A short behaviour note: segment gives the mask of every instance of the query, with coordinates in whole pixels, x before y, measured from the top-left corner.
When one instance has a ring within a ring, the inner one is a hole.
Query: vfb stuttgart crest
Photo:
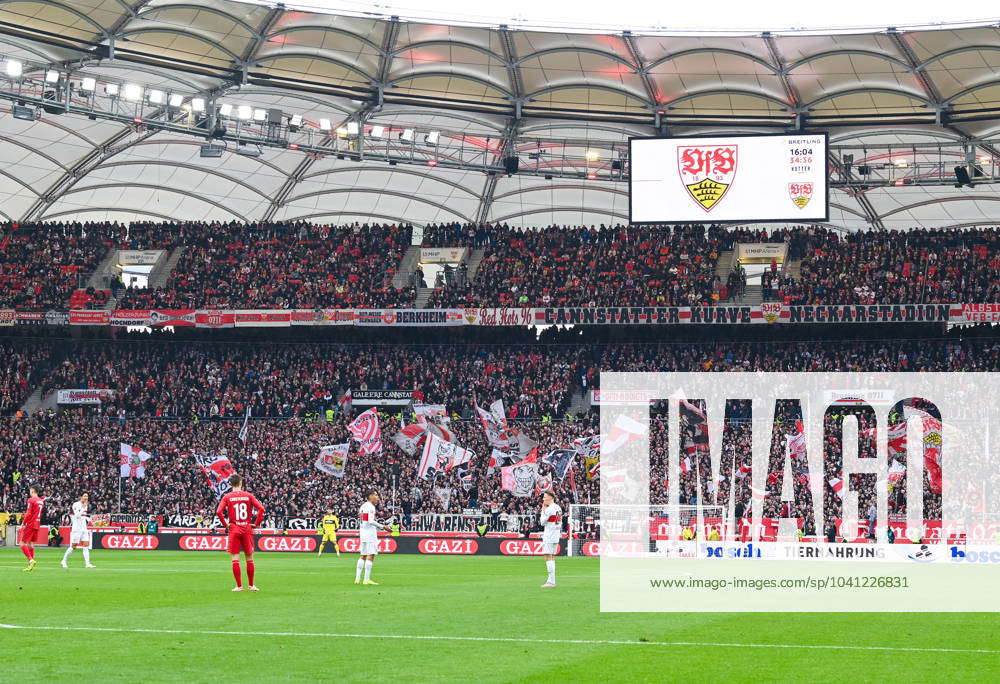
[[[812,198],[813,192],[813,183],[798,183],[794,182],[788,184],[790,198],[795,205],[800,209],[804,208]]]
[[[766,322],[771,323],[778,321],[782,314],[783,306],[781,302],[764,302],[760,304],[760,311]]]
[[[682,146],[678,148],[678,162],[681,179],[692,198],[707,212],[711,211],[726,194],[733,182],[737,166],[737,145],[709,145],[705,146]]]

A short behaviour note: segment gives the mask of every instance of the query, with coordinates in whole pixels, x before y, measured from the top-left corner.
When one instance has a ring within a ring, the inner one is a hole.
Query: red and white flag
[[[501,469],[502,476],[501,481],[502,489],[509,491],[516,497],[528,497],[535,491],[535,484],[538,477],[538,467],[537,458],[529,457],[519,462]]]
[[[426,431],[425,426],[416,423],[412,423],[403,427],[397,434],[392,437],[392,441],[405,453],[411,456],[415,455],[426,437]]]
[[[191,452],[199,469],[206,479],[217,499],[232,489],[230,479],[236,472],[230,460],[224,456],[212,454],[200,454]]]
[[[432,479],[440,473],[449,471],[455,467],[469,462],[476,456],[472,451],[463,448],[454,443],[448,442],[433,434],[428,434],[418,463],[417,476],[422,479]]]
[[[685,474],[691,472],[692,463],[690,457],[686,457],[680,461],[679,466],[680,472]]]
[[[349,449],[349,443],[343,443],[341,444],[325,446],[321,447],[319,455],[314,465],[320,471],[335,477],[340,478],[344,478]]]
[[[942,493],[941,449],[942,443],[942,422],[921,409],[906,407],[905,412],[906,417],[917,416],[921,418],[921,428],[923,436],[923,445],[924,465],[927,472],[930,489],[934,493]]]
[[[789,452],[792,458],[806,459],[806,439],[804,432],[802,421],[796,421],[796,432],[786,438]]]
[[[120,478],[132,477],[145,478],[145,461],[152,457],[151,454],[139,448],[124,443],[120,443]]]
[[[492,447],[503,448],[507,448],[510,442],[510,438],[506,428],[506,420],[501,421],[497,419],[496,414],[491,411],[487,411],[477,405],[475,407],[477,415],[482,426],[488,442]],[[502,403],[501,405],[501,417],[502,415]]]
[[[843,488],[844,486],[844,481],[840,478],[834,478],[829,480],[829,483],[834,492],[843,500],[844,494]]]
[[[888,475],[887,479],[889,484],[896,484],[902,479],[906,471],[905,466],[897,460],[893,459],[892,463],[888,471]]]
[[[341,411],[345,413],[350,413],[352,408],[352,395],[351,390],[347,390],[338,400],[338,405]]]
[[[607,435],[602,441],[601,448],[603,454],[607,455],[615,452],[629,442],[646,434],[646,427],[634,419],[626,415],[619,415],[612,428]]]
[[[364,455],[382,453],[382,445],[379,421],[377,410],[373,408],[360,414],[348,427],[353,437],[360,445],[359,454]]]

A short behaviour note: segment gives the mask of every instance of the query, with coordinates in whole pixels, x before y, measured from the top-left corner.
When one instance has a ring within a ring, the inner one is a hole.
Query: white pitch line
[[[48,631],[70,631],[157,634],[248,636],[359,639],[449,641],[581,645],[687,647],[716,647],[739,648],[871,651],[902,652],[1000,654],[1000,650],[842,645],[769,644],[710,642],[674,642],[627,640],[547,639],[432,635],[406,635],[288,632],[201,630],[89,627],[12,625],[0,623],[0,629]]]

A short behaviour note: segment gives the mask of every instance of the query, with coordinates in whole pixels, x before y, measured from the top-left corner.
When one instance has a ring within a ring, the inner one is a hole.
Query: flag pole
[[[121,481],[122,479],[120,475],[119,479],[118,492],[118,503],[117,512],[121,514],[121,500],[122,488]]]

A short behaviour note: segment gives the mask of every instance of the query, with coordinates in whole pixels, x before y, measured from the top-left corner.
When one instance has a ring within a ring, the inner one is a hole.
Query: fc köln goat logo
[[[733,182],[737,166],[737,145],[708,145],[704,146],[682,146],[678,148],[678,163],[682,181],[691,197],[707,212],[711,211],[727,193]]]
[[[788,184],[790,198],[795,205],[800,209],[804,208],[812,198],[813,192],[813,183],[793,183]]]

